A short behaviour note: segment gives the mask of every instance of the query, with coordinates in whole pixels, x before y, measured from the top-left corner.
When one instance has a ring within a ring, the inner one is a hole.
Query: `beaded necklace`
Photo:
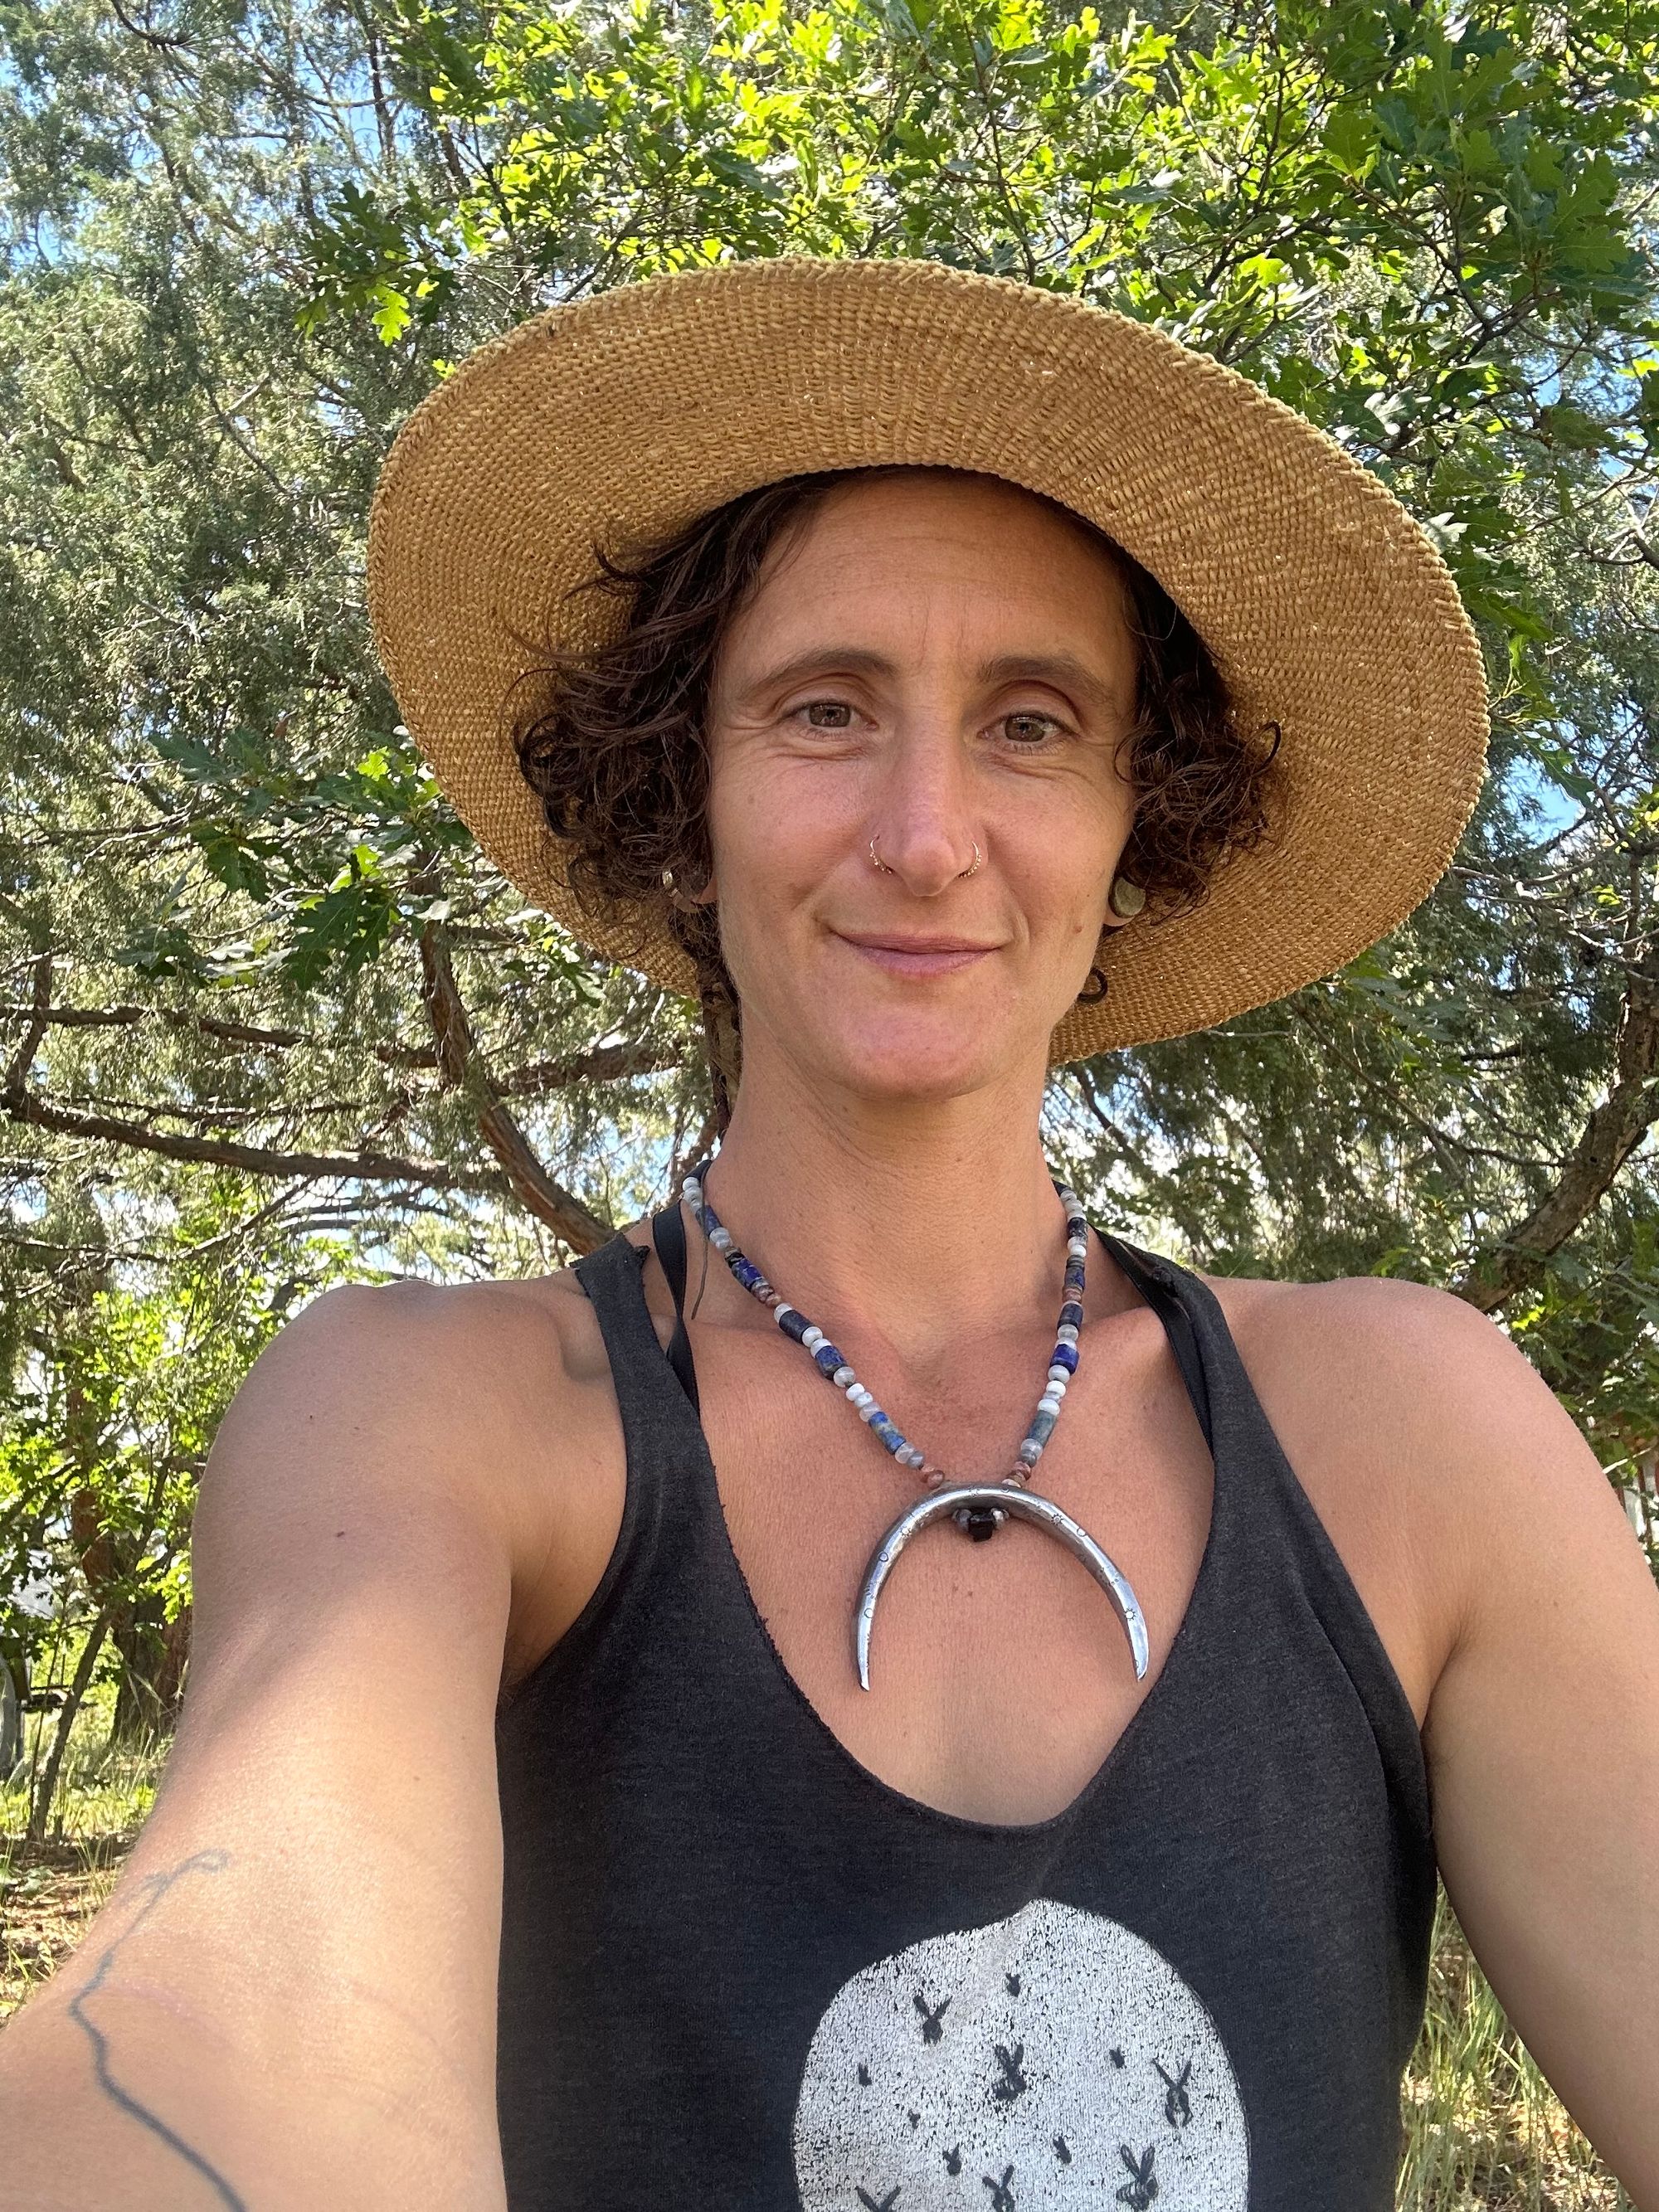
[[[872,1555],[854,1613],[854,1652],[861,1687],[869,1688],[869,1643],[879,1590],[902,1549],[921,1529],[947,1515],[973,1540],[988,1540],[1011,1516],[1045,1528],[1079,1559],[1113,1601],[1127,1634],[1137,1680],[1146,1675],[1149,1653],[1144,1617],[1128,1582],[1093,1539],[1053,1501],[1029,1492],[1030,1478],[1055,1426],[1068,1385],[1078,1370],[1089,1224],[1076,1194],[1055,1178],[1066,1219],[1067,1243],[1061,1307],[1045,1384],[1012,1466],[999,1484],[956,1484],[907,1438],[856,1376],[850,1363],[826,1334],[780,1293],[738,1248],[708,1200],[703,1183],[710,1164],[706,1158],[684,1177],[684,1194],[697,1223],[738,1283],[771,1312],[778,1327],[806,1351],[820,1373],[846,1396],[871,1431],[898,1463],[918,1472],[929,1495],[908,1510],[889,1529]]]

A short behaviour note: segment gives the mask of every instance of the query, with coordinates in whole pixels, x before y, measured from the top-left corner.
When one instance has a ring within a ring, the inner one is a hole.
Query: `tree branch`
[[[28,1024],[23,1039],[7,1071],[0,1092],[9,1102],[13,1095],[23,1092],[33,1062],[45,1036],[48,1021],[53,967],[52,955],[49,951],[40,954],[34,963],[33,1002],[26,1015]]]
[[[45,1023],[62,1026],[82,1027],[125,1026],[146,1018],[149,1010],[137,1006],[118,1006],[106,1009],[47,1008],[37,1017]],[[28,1019],[37,1018],[30,1007],[15,1005],[0,1005],[0,1019]]]
[[[319,1041],[298,1030],[267,1028],[169,1009],[124,1005],[104,1008],[37,1006],[0,1004],[0,1020],[21,1020],[73,1028],[128,1027],[156,1017],[175,1028],[193,1027],[222,1042],[248,1044],[267,1049],[286,1049],[308,1045],[320,1049]],[[494,1084],[497,1097],[537,1097],[583,1082],[617,1080],[634,1075],[662,1072],[678,1065],[682,1054],[671,1045],[638,1042],[601,1046],[563,1058],[531,1062],[507,1072]],[[402,1068],[439,1069],[441,1058],[435,1048],[381,1043],[368,1048],[379,1061]]]
[[[536,1097],[584,1081],[606,1081],[664,1071],[678,1065],[683,1054],[671,1045],[636,1042],[599,1046],[567,1058],[528,1063],[504,1073],[495,1085],[499,1097]]]
[[[428,1188],[499,1197],[508,1195],[508,1186],[501,1176],[485,1171],[449,1169],[441,1163],[374,1153],[331,1155],[277,1152],[222,1140],[167,1135],[140,1124],[58,1109],[21,1089],[8,1088],[0,1094],[0,1103],[12,1119],[54,1131],[149,1152],[177,1160],[220,1165],[264,1176],[290,1176],[310,1181],[328,1179],[416,1183]]]
[[[1616,1045],[1615,1079],[1606,1097],[1590,1115],[1553,1188],[1513,1230],[1479,1256],[1453,1289],[1484,1313],[1495,1311],[1531,1280],[1547,1260],[1581,1226],[1610,1189],[1620,1170],[1659,1118],[1659,976],[1633,968],[1627,983]]]
[[[468,1016],[455,982],[446,925],[434,920],[422,925],[418,939],[422,969],[422,995],[436,1042],[439,1064],[446,1086],[464,1090],[473,1103],[480,1133],[502,1165],[511,1188],[526,1208],[574,1251],[586,1254],[608,1241],[612,1231],[545,1172],[515,1120],[507,1109],[477,1050]]]

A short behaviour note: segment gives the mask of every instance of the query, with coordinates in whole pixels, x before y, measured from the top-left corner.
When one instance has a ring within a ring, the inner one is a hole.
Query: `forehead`
[[[1110,549],[1081,520],[1045,499],[1000,478],[946,469],[918,468],[852,476],[830,488],[779,532],[746,599],[734,629],[775,629],[780,622],[813,625],[856,609],[868,619],[937,618],[948,604],[979,636],[988,625],[1066,631],[1073,645],[1086,638],[1109,658],[1127,641],[1128,608],[1121,568]]]

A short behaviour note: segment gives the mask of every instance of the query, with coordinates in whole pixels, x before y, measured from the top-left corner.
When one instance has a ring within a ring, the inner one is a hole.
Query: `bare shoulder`
[[[540,1277],[441,1285],[416,1278],[334,1287],[302,1310],[262,1352],[224,1420],[198,1522],[211,1535],[216,1517],[243,1518],[249,1485],[274,1483],[300,1503],[321,1439],[333,1461],[345,1445],[361,1508],[378,1535],[394,1512],[457,1516],[507,1556],[513,1599],[502,1670],[509,1680],[575,1615],[610,1547],[623,1486],[609,1367],[592,1307],[572,1270]]]
[[[1475,1606],[1511,1557],[1519,1561],[1536,1551],[1526,1533],[1621,1516],[1595,1458],[1549,1387],[1502,1328],[1456,1295],[1410,1281],[1365,1277],[1308,1284],[1205,1278],[1221,1304],[1251,1381],[1287,1455],[1365,1600],[1420,1718]]]
[[[1437,1377],[1455,1389],[1478,1388],[1496,1375],[1534,1372],[1501,1328],[1463,1299],[1447,1291],[1401,1279],[1364,1276],[1308,1283],[1247,1278],[1203,1278],[1222,1305],[1239,1346],[1258,1360],[1286,1359],[1310,1370],[1314,1361],[1339,1388],[1363,1382],[1386,1391],[1404,1384],[1416,1390]]]
[[[416,1442],[437,1421],[447,1447],[464,1434],[483,1452],[521,1443],[527,1418],[543,1412],[566,1382],[579,1382],[591,1363],[581,1310],[586,1303],[573,1275],[561,1274],[521,1281],[501,1279],[442,1285],[415,1277],[337,1285],[313,1302],[265,1349],[243,1389],[257,1398],[274,1394],[305,1407],[314,1390],[347,1396],[379,1430]]]
[[[1206,1278],[1223,1308],[1253,1380],[1297,1409],[1299,1418],[1348,1437],[1378,1428],[1417,1466],[1413,1439],[1431,1443],[1428,1457],[1442,1483],[1455,1480],[1457,1468],[1483,1465],[1498,1440],[1511,1445],[1528,1429],[1539,1429],[1546,1441],[1578,1434],[1537,1370],[1499,1325],[1454,1293],[1411,1281],[1363,1276],[1310,1284]]]

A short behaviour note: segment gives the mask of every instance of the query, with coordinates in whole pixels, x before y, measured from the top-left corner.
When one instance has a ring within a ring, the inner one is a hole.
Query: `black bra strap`
[[[1162,1322],[1206,1444],[1213,1453],[1212,1423],[1206,1379],[1192,1316],[1161,1266],[1149,1255],[1103,1231],[1097,1231],[1111,1256],[1150,1305]]]
[[[684,1218],[677,1205],[653,1216],[653,1237],[658,1256],[673,1297],[675,1310],[675,1328],[666,1351],[666,1358],[695,1411],[700,1412],[700,1401],[689,1338],[684,1324],[684,1307],[687,1268],[687,1255]]]

